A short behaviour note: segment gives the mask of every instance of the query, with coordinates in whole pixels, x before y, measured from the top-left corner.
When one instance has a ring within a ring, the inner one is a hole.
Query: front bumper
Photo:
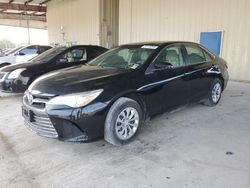
[[[229,74],[227,70],[225,70],[225,72],[223,76],[224,80],[224,86],[223,90],[225,90],[227,86],[229,78]]]
[[[9,79],[5,79],[5,80],[0,81],[0,91],[8,93],[23,93],[27,88],[27,86],[22,84],[22,82],[18,80]]]
[[[55,138],[64,141],[84,142],[98,139],[103,137],[105,117],[106,118],[107,104],[103,103],[97,103],[91,104],[85,107],[75,109],[64,106],[47,106],[45,100],[38,98],[34,98],[34,101],[45,101],[45,104],[41,106],[37,103],[30,105],[27,98],[24,95],[22,111],[25,123],[29,128],[39,135],[44,137]]]
[[[45,113],[34,113],[33,111],[27,110],[24,106],[22,109],[23,117],[25,117],[24,124],[29,128],[36,133],[41,136],[52,138],[58,138],[58,135],[53,125],[48,117],[48,116],[45,115]],[[27,115],[28,114],[30,115]]]

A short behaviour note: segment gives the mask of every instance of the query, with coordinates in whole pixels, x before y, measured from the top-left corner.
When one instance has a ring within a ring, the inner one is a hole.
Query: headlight
[[[76,108],[85,106],[91,102],[99,96],[103,91],[103,89],[98,89],[100,90],[95,90],[86,92],[70,94],[68,95],[64,95],[53,98],[50,100],[49,100],[47,104],[50,105],[66,105],[73,108]]]
[[[21,73],[26,69],[24,68],[20,68],[22,69],[17,69],[13,71],[8,75],[8,79],[14,79],[18,78]]]
[[[0,82],[4,81],[6,77],[6,75],[9,74],[5,72],[1,72],[0,70]]]

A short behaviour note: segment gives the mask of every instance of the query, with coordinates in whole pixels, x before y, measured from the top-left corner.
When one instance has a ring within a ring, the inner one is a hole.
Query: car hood
[[[62,69],[59,71],[55,71],[44,75],[35,80],[30,86],[28,90],[35,95],[44,95],[53,96],[62,95],[87,91],[97,89],[103,89],[113,82],[118,81],[119,78],[121,78],[121,75],[125,75],[130,72],[130,70],[120,69],[108,68],[104,68],[96,66],[88,66],[82,65],[84,66],[73,67]]]
[[[28,61],[30,62],[22,63],[15,63],[17,64],[7,66],[1,69],[2,72],[9,72],[13,71],[17,69],[25,68],[28,69],[26,68],[31,68],[37,66],[39,64],[41,64],[45,62],[35,61]]]

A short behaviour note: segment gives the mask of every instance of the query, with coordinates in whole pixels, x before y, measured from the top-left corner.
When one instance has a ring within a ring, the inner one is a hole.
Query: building
[[[208,32],[221,31],[223,35],[221,46],[221,54],[228,62],[229,66],[230,78],[233,80],[250,81],[250,24],[249,20],[250,14],[250,0],[158,0],[74,0],[70,1],[64,0],[55,0],[48,3],[47,22],[48,22],[49,40],[53,42],[63,43],[67,42],[91,44],[99,44],[107,47],[111,47],[120,44],[135,42],[140,41],[179,40],[200,42],[200,32]]]

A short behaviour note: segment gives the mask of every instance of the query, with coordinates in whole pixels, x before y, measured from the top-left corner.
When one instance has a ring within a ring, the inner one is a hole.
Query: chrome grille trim
[[[49,101],[46,99],[38,98],[34,98],[33,103],[42,103],[46,105],[46,103]]]
[[[43,98],[32,96],[34,97],[33,102],[32,104],[29,104],[26,92],[23,98],[23,104],[29,108],[30,110],[38,112],[41,114],[46,114],[45,109],[46,105],[49,100],[50,99],[44,98]],[[41,107],[39,107],[36,105],[41,105]]]

